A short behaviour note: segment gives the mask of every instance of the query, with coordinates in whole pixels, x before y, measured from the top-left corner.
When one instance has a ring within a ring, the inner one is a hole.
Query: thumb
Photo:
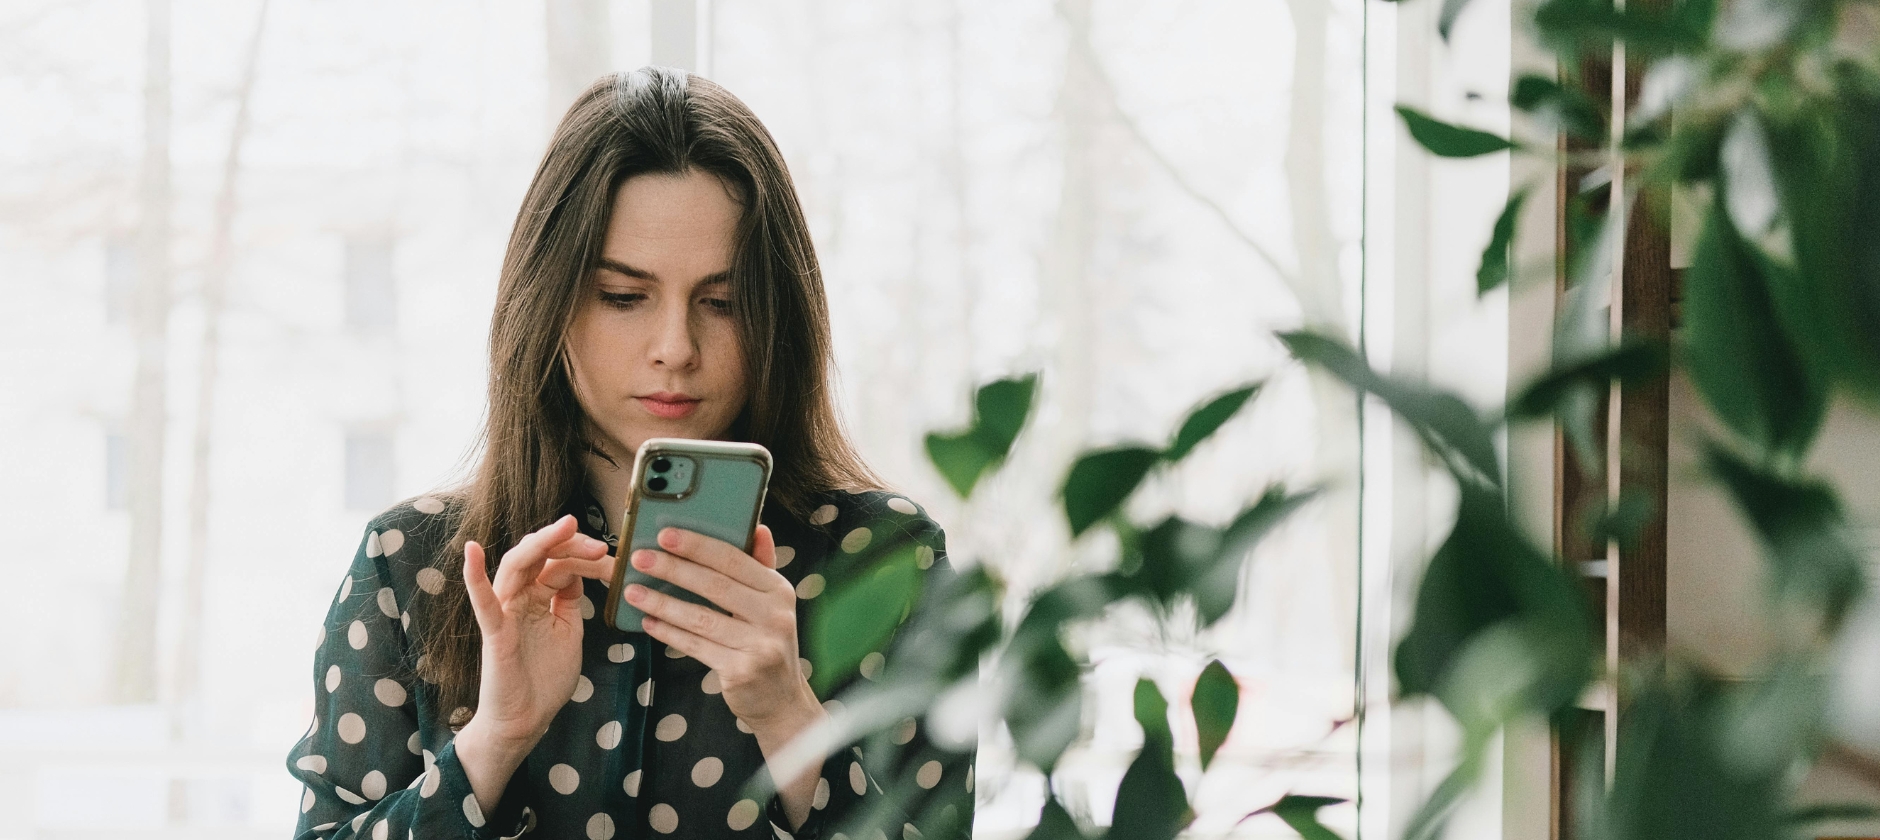
[[[772,569],[776,569],[775,543],[774,536],[768,526],[760,524],[756,527],[753,542],[752,557],[765,567]]]

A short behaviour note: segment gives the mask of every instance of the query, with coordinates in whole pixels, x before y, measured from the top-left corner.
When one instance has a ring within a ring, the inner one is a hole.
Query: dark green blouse
[[[765,766],[755,739],[728,710],[714,674],[701,663],[642,634],[617,631],[599,617],[609,589],[601,581],[585,580],[583,666],[577,689],[507,786],[492,814],[481,812],[453,748],[454,727],[441,725],[435,686],[424,680],[413,637],[423,600],[461,582],[438,565],[455,524],[448,501],[425,496],[397,506],[372,520],[327,616],[314,662],[315,716],[309,731],[288,755],[288,769],[305,784],[297,838],[494,838],[526,835],[553,838],[836,838],[843,819],[883,794],[859,747],[838,751],[824,763],[806,824],[791,830],[778,796],[761,805],[743,794],[743,785]],[[872,491],[826,494],[804,523],[772,505],[762,515],[777,539],[779,569],[797,589],[799,649],[808,652],[807,632],[820,595],[869,567],[867,560],[913,542],[919,567],[943,574],[947,568],[943,532],[915,504],[899,495]],[[894,775],[912,778],[927,798],[971,802],[972,754],[942,751],[927,742],[922,727],[909,719],[891,737],[900,746]],[[599,508],[585,497],[569,503],[586,533],[612,542]],[[883,658],[871,654],[859,671],[836,684],[825,701],[857,680],[880,674]],[[908,822],[895,835],[915,838],[920,832]],[[459,726],[467,709],[450,718]]]

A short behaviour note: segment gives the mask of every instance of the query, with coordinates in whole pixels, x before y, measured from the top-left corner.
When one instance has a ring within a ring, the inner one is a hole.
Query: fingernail
[[[644,569],[650,568],[653,564],[654,560],[653,552],[649,550],[643,550],[633,553],[632,558],[633,563],[637,568]]]
[[[659,535],[659,543],[668,547],[675,547],[679,540],[678,528],[666,528],[661,531]]]
[[[625,596],[628,601],[637,603],[643,599],[645,594],[645,588],[637,584],[627,586]]]

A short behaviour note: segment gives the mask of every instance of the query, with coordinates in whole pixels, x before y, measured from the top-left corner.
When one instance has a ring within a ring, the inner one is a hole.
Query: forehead
[[[730,265],[734,238],[743,209],[728,186],[715,176],[696,169],[682,174],[642,174],[627,179],[615,192],[603,252],[606,257],[659,273],[659,266],[674,270],[697,269],[702,275],[722,271]]]

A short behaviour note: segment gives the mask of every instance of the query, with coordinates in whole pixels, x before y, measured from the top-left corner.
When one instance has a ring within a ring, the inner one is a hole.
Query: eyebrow
[[[651,272],[640,269],[610,258],[603,257],[598,260],[598,268],[614,272],[629,277],[656,282],[660,282],[659,278]],[[730,281],[730,273],[726,271],[709,275],[701,279],[696,285],[701,286],[716,283],[725,283]]]

